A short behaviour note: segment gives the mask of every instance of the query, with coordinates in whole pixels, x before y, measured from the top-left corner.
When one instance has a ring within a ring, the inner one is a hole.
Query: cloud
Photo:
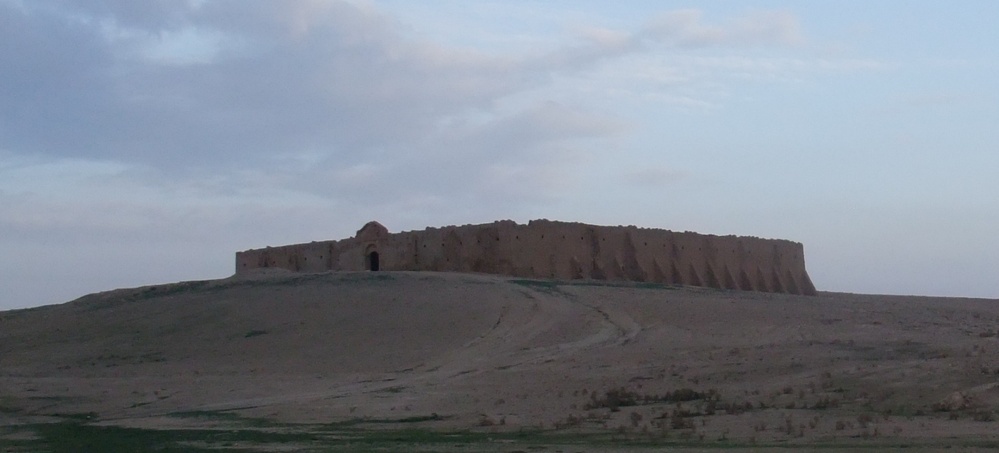
[[[294,169],[280,174],[277,186],[289,187],[324,198],[334,197],[365,205],[388,206],[411,203],[418,204],[441,199],[481,206],[492,206],[546,200],[572,189],[577,168],[587,164],[589,156],[599,151],[587,141],[621,134],[627,126],[615,119],[581,111],[555,102],[545,102],[480,122],[460,121],[430,130],[422,140],[415,140],[403,148],[383,148],[368,159],[352,163],[341,162],[328,158],[304,171]]]
[[[105,17],[105,7],[86,11],[66,11],[38,8],[23,12],[6,7],[2,59],[25,63],[5,66],[0,76],[9,90],[3,97],[4,146],[12,150],[154,163],[159,166],[179,165],[210,166],[272,153],[321,149],[341,153],[412,139],[431,127],[434,117],[488,106],[494,99],[516,90],[519,81],[503,60],[406,41],[397,34],[383,16],[340,2],[211,2],[200,8],[176,6],[172,14],[184,18],[172,21],[142,20],[146,15],[160,17],[163,13],[153,7],[140,11],[110,3],[123,14]],[[224,36],[230,47],[219,50],[209,64],[157,64],[135,48],[149,42],[149,36]],[[109,36],[136,36],[124,42]],[[75,14],[87,18],[73,22]],[[107,33],[108,28],[124,31]]]
[[[451,39],[449,44],[432,41],[373,2],[237,0],[0,0],[0,119],[0,255],[33,257],[32,268],[45,273],[54,259],[65,269],[84,269],[91,274],[71,279],[90,283],[96,260],[132,270],[153,262],[148,275],[167,275],[159,261],[166,255],[186,271],[184,256],[212,254],[228,272],[233,248],[348,236],[366,221],[378,218],[394,230],[432,225],[563,214],[590,216],[594,199],[603,199],[606,212],[634,211],[633,197],[652,190],[669,195],[672,187],[700,179],[667,152],[648,154],[648,146],[690,154],[691,135],[708,138],[718,126],[699,122],[719,119],[735,99],[771,93],[747,82],[780,83],[821,74],[882,70],[883,62],[832,57],[812,49],[795,16],[780,10],[714,18],[696,10],[667,11],[632,30],[587,23],[553,34],[518,23],[512,31],[497,25],[498,39]],[[23,269],[22,261],[11,261],[6,270]],[[479,43],[481,47],[461,47],[454,42]]]
[[[714,46],[798,45],[804,42],[799,23],[793,14],[783,11],[762,11],[738,18],[725,25],[709,25],[702,22],[702,11],[689,9],[664,13],[651,20],[647,26],[638,36],[662,44],[682,48],[696,48]]]
[[[391,203],[400,199],[438,200],[461,195],[492,200],[544,200],[572,189],[579,171],[606,142],[629,132],[630,125],[608,113],[593,113],[584,104],[563,102],[545,91],[558,79],[593,71],[609,60],[657,52],[660,47],[694,48],[702,46],[792,45],[801,39],[796,20],[785,12],[760,12],[713,26],[694,10],[665,13],[635,33],[594,26],[577,27],[573,40],[531,53],[504,55],[442,45],[413,38],[406,27],[371,4],[312,0],[277,2],[261,0],[72,2],[67,0],[40,0],[28,3],[0,3],[0,59],[25,63],[0,67],[0,148],[21,155],[120,163],[149,184],[202,184],[220,191],[251,185],[259,191],[288,191],[354,203]],[[675,105],[706,106],[711,103],[685,92],[670,93],[662,87],[687,83],[691,78],[659,62],[630,71],[632,80],[656,81],[647,94]]]

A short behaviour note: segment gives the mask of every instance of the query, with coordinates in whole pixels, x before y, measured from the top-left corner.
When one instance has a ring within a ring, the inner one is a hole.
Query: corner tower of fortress
[[[721,236],[622,226],[613,227],[542,220],[534,220],[525,225],[509,221],[391,233],[379,222],[368,222],[349,239],[253,249],[236,253],[236,274],[262,268],[278,268],[298,272],[350,271],[439,271],[487,273],[532,278],[612,280],[698,286],[725,289],[813,295],[817,292],[806,271],[802,244],[786,240],[733,236]]]

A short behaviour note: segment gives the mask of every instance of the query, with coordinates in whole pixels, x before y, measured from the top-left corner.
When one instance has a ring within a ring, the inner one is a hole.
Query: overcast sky
[[[820,291],[999,297],[999,1],[912,1],[706,2],[506,1],[0,0],[0,309],[64,302],[93,291],[226,276],[233,272],[235,250],[349,237],[367,221],[377,219],[393,231],[511,219],[522,223],[535,218],[791,239],[805,244],[807,270]]]

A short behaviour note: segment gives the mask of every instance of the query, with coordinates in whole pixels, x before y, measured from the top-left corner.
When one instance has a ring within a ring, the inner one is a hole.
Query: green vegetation
[[[81,414],[66,418],[60,423],[37,424],[21,427],[34,432],[36,438],[19,440],[1,440],[6,452],[95,453],[112,453],[239,452],[266,451],[272,447],[292,448],[296,451],[343,452],[422,450],[473,445],[485,446],[501,442],[525,442],[532,445],[560,439],[534,431],[523,431],[511,433],[483,433],[467,431],[443,432],[419,428],[387,429],[371,429],[370,425],[389,424],[403,424],[438,421],[447,418],[436,414],[388,420],[374,419],[359,419],[327,425],[294,425],[268,424],[256,419],[246,419],[228,412],[193,411],[170,414],[174,417],[249,422],[255,427],[242,426],[227,428],[146,429],[99,425],[84,421],[90,414]],[[0,435],[10,434],[0,430]]]
[[[6,396],[0,396],[0,414],[16,414],[22,410],[15,402],[13,398]]]
[[[70,421],[59,423],[39,424],[32,427],[40,439],[23,442],[23,447],[41,448],[53,453],[75,453],[156,452],[161,453],[184,452],[201,452],[218,451],[218,447],[234,447],[237,443],[262,444],[275,444],[312,442],[317,439],[316,435],[303,433],[281,433],[247,429],[229,430],[199,429],[167,430],[142,429],[113,426],[101,426]],[[240,448],[227,448],[227,451],[254,451]]]
[[[451,416],[442,416],[436,413],[428,415],[415,416],[393,419],[365,418],[357,418],[329,424],[324,426],[331,430],[334,430],[365,425],[405,424],[447,420]]]
[[[509,280],[510,283],[526,287],[543,293],[550,294],[565,295],[560,288],[561,283],[553,280],[534,280],[516,279],[514,280]],[[534,298],[530,295],[525,292],[525,297]]]
[[[169,414],[176,418],[232,422],[232,426],[165,429],[145,429],[93,424],[93,414],[69,414],[59,423],[38,424],[0,429],[0,443],[4,452],[103,453],[255,452],[280,450],[334,453],[341,452],[449,451],[459,452],[660,451],[664,448],[693,448],[699,450],[785,451],[802,445],[775,442],[735,441],[724,438],[706,439],[702,436],[683,436],[680,430],[694,432],[695,426],[687,417],[675,416],[669,420],[671,429],[679,433],[676,437],[660,436],[654,433],[575,429],[565,430],[523,429],[515,431],[463,430],[442,431],[414,425],[418,423],[445,420],[449,418],[435,414],[397,419],[356,419],[324,425],[296,425],[271,423],[261,419],[245,418],[229,411],[190,411]],[[897,439],[880,439],[870,436],[844,442],[828,441],[808,444],[809,449],[844,451],[876,449],[882,451],[948,448],[953,442],[908,443]],[[984,440],[979,442],[958,442],[952,444],[972,448],[998,448],[999,443]],[[713,397],[708,393],[680,391],[680,400],[699,394],[702,401]],[[13,433],[31,431],[36,436],[6,437]],[[872,423],[872,416],[857,417],[857,424]],[[631,413],[633,424],[642,418],[635,413]],[[397,429],[388,427],[398,424],[407,425]]]
[[[286,426],[262,418],[246,417],[238,414],[232,411],[239,409],[234,409],[223,411],[190,411],[174,412],[167,415],[177,418],[192,419],[211,421],[221,421],[230,422],[234,425],[257,428],[266,427],[275,427]]]

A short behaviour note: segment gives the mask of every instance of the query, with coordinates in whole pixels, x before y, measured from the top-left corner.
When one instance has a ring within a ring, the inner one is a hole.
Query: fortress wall
[[[237,253],[237,273],[244,270],[259,268],[278,268],[297,271],[297,264],[294,258],[296,246],[282,246],[280,247],[268,247],[264,249],[252,250]]]
[[[305,272],[369,270],[370,252],[377,252],[380,270],[476,272],[536,278],[615,280],[714,287],[727,289],[814,294],[815,290],[805,270],[803,247],[799,243],[750,237],[703,235],[691,232],[677,232],[633,227],[606,227],[583,224],[536,220],[524,225],[503,221],[480,225],[451,226],[392,234],[376,223],[369,223],[353,238],[244,251],[236,255],[237,273],[258,267],[273,267]]]
[[[347,240],[336,241],[331,244],[331,250],[334,250],[330,270],[341,271],[364,270],[364,253],[359,242],[349,239]]]
[[[418,237],[409,233],[402,233],[394,235],[385,242],[385,247],[379,248],[380,260],[381,264],[385,269],[396,270],[418,270],[419,261],[417,248],[420,246]]]
[[[330,269],[331,265],[331,256],[329,243],[325,242],[313,242],[308,244],[304,244],[296,250],[299,259],[297,263],[298,267],[297,271],[308,272],[322,272]]]
[[[242,252],[237,252],[236,259],[237,272],[257,268],[277,268],[300,272],[321,272],[330,270],[331,264],[330,242],[326,241],[267,248]]]

